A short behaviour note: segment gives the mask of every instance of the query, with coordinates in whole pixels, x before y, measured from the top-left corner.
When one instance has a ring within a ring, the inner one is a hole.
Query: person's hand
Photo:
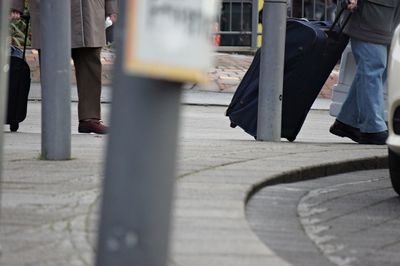
[[[13,10],[10,12],[10,19],[14,20],[19,19],[20,19],[21,15],[20,12]]]
[[[350,3],[347,5],[347,9],[351,11],[354,11],[357,7],[357,0],[349,0],[348,2]]]
[[[109,15],[110,19],[114,25],[116,23],[118,16],[115,12],[114,14],[111,14]]]

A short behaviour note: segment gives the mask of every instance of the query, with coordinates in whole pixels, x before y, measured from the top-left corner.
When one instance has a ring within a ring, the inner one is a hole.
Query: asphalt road
[[[381,170],[365,171],[343,174],[296,183],[275,185],[263,188],[250,199],[246,208],[247,218],[252,228],[263,242],[267,244],[275,253],[293,265],[300,266],[313,266],[336,265],[345,266],[360,265],[364,266],[381,265],[389,266],[400,265],[400,199],[391,187],[387,169]]]

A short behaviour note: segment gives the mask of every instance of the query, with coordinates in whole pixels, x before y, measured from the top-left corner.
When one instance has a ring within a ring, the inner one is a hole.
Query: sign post
[[[6,101],[8,86],[7,87],[8,82],[9,68],[9,62],[8,58],[9,52],[8,38],[9,32],[9,3],[11,1],[1,1],[0,4],[0,122],[3,126],[5,117],[6,107]],[[0,182],[1,180],[3,167],[3,130],[0,133]],[[0,254],[1,256],[1,249]]]
[[[70,84],[71,36],[70,31],[71,9],[70,0],[57,1],[51,0],[43,0],[40,2],[41,24],[41,58],[40,62],[41,66],[42,108],[42,158],[48,160],[68,160],[71,156],[71,91]],[[53,23],[56,17],[57,23]],[[53,40],[57,40],[56,45]]]
[[[135,265],[158,266],[167,265],[170,227],[174,183],[176,179],[175,175],[179,112],[182,82],[196,82],[203,81],[211,63],[211,38],[212,20],[215,16],[215,0],[152,0],[120,0],[121,12],[116,37],[117,49],[117,57],[114,76],[110,131],[106,155],[105,177],[103,191],[96,262],[97,266],[118,266]]]
[[[287,0],[264,0],[263,20],[263,29],[261,55],[260,69],[259,92],[257,134],[257,140],[262,141],[274,141],[279,142],[281,138],[282,108],[283,80],[286,24],[287,12]]]

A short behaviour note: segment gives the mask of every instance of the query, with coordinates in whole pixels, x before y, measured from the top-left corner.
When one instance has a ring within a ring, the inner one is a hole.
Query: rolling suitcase
[[[337,25],[344,10],[342,10],[333,24],[331,25],[327,22],[312,22],[302,19],[288,19],[287,23],[285,51],[283,91],[281,137],[285,138],[291,141],[295,140],[312,105],[348,43],[348,36],[341,33],[344,26],[338,27]],[[260,48],[256,53],[253,61],[238,87],[226,112],[231,122],[231,127],[239,126],[246,132],[256,138],[257,130],[258,95],[260,64]],[[349,17],[347,17],[343,25],[347,23]]]
[[[26,118],[27,112],[28,95],[29,93],[31,81],[30,74],[30,70],[29,66],[25,60],[25,55],[27,39],[29,24],[29,16],[23,16],[26,22],[25,41],[23,51],[15,47],[11,47],[10,65],[9,74],[8,94],[7,109],[6,124],[10,124],[10,131],[15,132],[19,129],[19,123],[23,121]]]

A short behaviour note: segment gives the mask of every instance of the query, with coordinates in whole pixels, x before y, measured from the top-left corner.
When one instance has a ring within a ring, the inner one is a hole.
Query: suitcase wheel
[[[11,123],[10,126],[10,131],[12,132],[16,132],[17,131],[19,127],[19,123]]]

